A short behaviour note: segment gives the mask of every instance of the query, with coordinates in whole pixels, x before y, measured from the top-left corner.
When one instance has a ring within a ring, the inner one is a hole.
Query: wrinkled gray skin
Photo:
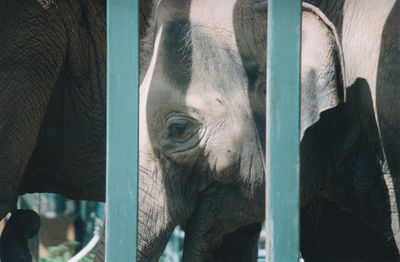
[[[29,192],[51,192],[60,193],[71,198],[104,201],[105,197],[105,140],[106,106],[106,0],[59,1],[41,0],[16,1],[0,0],[0,219],[12,209],[17,195]],[[151,0],[142,0],[140,9],[141,35],[145,32],[151,12]]]
[[[106,121],[106,0],[65,0],[61,1],[45,0],[0,0],[0,220],[9,212],[14,209],[18,195],[33,192],[54,192],[75,199],[105,201],[105,157]],[[13,256],[26,248],[20,240],[20,246],[14,245],[19,238],[15,233],[15,218],[6,226],[8,234],[0,239],[0,245],[6,249],[1,258],[3,262],[12,261]],[[141,7],[141,32],[143,35],[151,9],[150,0],[143,0]],[[25,219],[23,223],[34,223],[33,219]],[[22,213],[17,217],[21,221]]]
[[[174,227],[180,224],[186,232],[183,261],[256,261],[257,226],[264,218],[264,188],[263,145],[265,141],[265,74],[266,2],[246,0],[203,1],[164,0],[157,4],[154,26],[150,39],[151,50],[147,65],[143,66],[140,105],[140,156],[139,261],[156,261],[162,252]],[[392,15],[400,9],[389,1],[367,1],[370,5],[380,3],[381,8],[371,8],[373,15],[362,8],[363,1],[351,1],[333,12],[323,3],[316,3],[327,12],[333,22],[338,23],[334,16],[344,12],[343,27],[337,36],[328,19],[318,11],[306,8],[303,14],[301,183],[302,209],[302,252],[307,261],[398,261],[399,257],[395,242],[399,233],[396,221],[395,189],[389,188],[381,172],[390,170],[382,159],[379,130],[384,138],[384,126],[376,127],[374,102],[379,99],[367,96],[376,89],[378,79],[386,89],[397,87],[399,73],[391,75],[391,71],[398,71],[398,24]],[[393,129],[399,127],[393,119],[397,117],[395,103],[385,123]],[[383,35],[378,22],[387,29]],[[385,93],[389,105],[393,99]],[[396,143],[395,136],[392,131],[392,143]],[[382,37],[386,39],[382,44],[378,40]]]
[[[103,201],[105,197],[106,86],[106,0],[61,1],[45,0],[0,0],[0,220],[13,209],[18,195],[31,192],[52,192],[62,194],[70,198]],[[150,1],[144,0],[141,7],[141,31],[143,35],[151,9]]]
[[[154,46],[151,61],[140,88],[140,183],[139,202],[139,236],[138,255],[139,261],[156,261],[161,254],[175,226],[181,225],[186,232],[183,261],[216,261],[220,256],[219,248],[223,241],[223,236],[243,226],[261,222],[264,218],[264,181],[263,152],[249,99],[248,88],[248,80],[236,44],[232,21],[232,13],[236,1],[219,1],[216,8],[210,8],[211,3],[199,1],[162,1],[159,5],[156,13]],[[211,29],[215,26],[215,30],[209,30],[201,16],[208,11],[215,20],[207,20]],[[230,251],[236,254],[241,253],[240,249]],[[221,34],[221,43],[215,34]],[[251,237],[257,239],[258,229],[256,235]]]
[[[71,198],[104,201],[105,187],[105,60],[106,41],[105,28],[105,1],[92,0],[72,1],[0,0],[0,219],[14,209],[18,195],[33,192],[50,192],[59,193]]]

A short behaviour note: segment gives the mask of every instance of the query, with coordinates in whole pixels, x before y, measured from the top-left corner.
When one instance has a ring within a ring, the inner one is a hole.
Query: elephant
[[[8,253],[2,256],[3,262],[11,261],[12,256],[22,248],[16,246],[14,254],[8,243],[16,225],[13,221],[36,221],[22,218],[27,213],[15,210],[18,195],[36,192],[49,192],[61,194],[72,199],[100,201],[105,201],[106,103],[106,0],[63,1],[43,0],[18,0],[14,1],[0,0],[0,221],[7,213],[12,212],[8,233],[0,241],[2,246],[7,246]],[[140,34],[144,36],[150,15],[152,1],[143,0],[140,11]]]
[[[264,175],[266,51],[267,1],[243,0],[203,1],[163,0],[156,2],[154,16],[146,43],[151,48],[143,53],[140,92],[140,145],[138,261],[157,261],[173,229],[179,224],[185,231],[183,261],[257,261],[257,242],[262,222],[265,217],[265,180]],[[366,236],[383,234],[382,243],[363,243],[376,252],[369,252],[371,261],[378,261],[386,255],[392,262],[399,257],[396,246],[390,237],[393,233],[387,219],[390,214],[389,198],[374,157],[376,150],[368,146],[368,132],[360,115],[369,113],[360,111],[354,97],[354,89],[347,86],[346,55],[342,47],[341,36],[327,16],[316,7],[303,4],[302,57],[301,159],[302,253],[307,261],[364,261],[365,254],[359,250],[343,255],[340,251],[340,241],[355,245],[349,240],[340,240],[340,233],[347,233],[360,242],[359,230],[368,230]],[[321,259],[319,249],[328,245],[333,239],[337,239],[328,255]],[[325,237],[316,235],[323,229],[328,230],[336,226],[331,236]],[[375,198],[368,202],[370,192]]]
[[[256,261],[256,246],[261,224],[265,217],[265,180],[264,176],[265,112],[267,1],[243,0],[204,1],[163,0],[155,2],[155,10],[150,32],[145,42],[150,43],[142,56],[140,96],[140,144],[138,261],[157,261],[175,225],[180,225],[185,231],[183,261]],[[383,128],[375,119],[379,111],[374,106],[372,82],[379,63],[383,66],[380,79],[386,89],[392,88],[392,96],[384,94],[396,111],[396,103],[391,100],[400,74],[390,74],[398,69],[398,51],[395,44],[398,38],[398,5],[388,1],[368,1],[369,6],[363,8],[364,1],[350,0],[342,5],[326,1],[311,1],[303,4],[301,92],[301,252],[306,261],[399,261],[398,240],[399,231],[396,225],[397,209],[393,202],[397,187],[388,183],[389,165],[384,160]],[[397,115],[386,115],[386,124],[391,127],[391,143],[396,144]],[[367,33],[366,29],[372,32],[360,37],[373,37],[373,42],[357,41],[360,32]],[[388,30],[383,30],[371,17],[372,9],[375,17]],[[384,31],[386,46],[376,42]],[[377,11],[370,6],[375,3],[380,7]]]
[[[14,1],[0,0],[0,220],[14,208],[18,195],[34,192],[55,192],[74,199],[105,201],[106,103],[106,0],[63,1],[43,0]],[[151,1],[143,0],[140,11],[140,33],[144,36],[151,10]]]
[[[316,241],[310,245],[315,250],[311,251],[307,247],[309,240],[304,240],[303,249],[307,249],[306,253],[315,257],[315,261],[374,261],[399,261],[400,234],[399,211],[399,180],[400,146],[399,142],[400,114],[399,94],[400,80],[400,51],[399,47],[400,25],[400,1],[371,1],[343,0],[335,1],[313,0],[305,0],[319,7],[336,27],[344,55],[345,73],[346,101],[342,108],[346,112],[347,123],[346,128],[359,129],[357,137],[360,141],[352,140],[354,147],[359,142],[357,155],[352,154],[354,163],[347,166],[347,171],[342,171],[342,186],[347,185],[348,190],[346,198],[339,191],[329,200],[342,210],[337,211],[349,217],[349,222],[340,229],[336,231],[337,235],[345,235],[353,240],[346,243],[341,236],[337,238],[336,258],[327,259],[326,248],[321,248],[322,240]],[[352,251],[358,250],[358,254],[353,254],[352,260],[346,258],[344,250],[345,245],[354,247]],[[371,231],[368,243],[361,244],[368,238],[360,232],[360,228]],[[304,173],[302,188],[307,188],[306,183],[308,174]],[[333,224],[330,218],[321,223]],[[308,217],[309,211],[304,211],[304,217]],[[353,179],[354,186],[349,184],[349,179]],[[364,157],[365,164],[359,165]],[[326,244],[332,246],[332,240]],[[327,209],[333,209],[329,204]],[[302,166],[306,166],[303,160]]]
[[[13,1],[0,0],[0,6],[0,178],[0,220],[11,210],[18,194],[33,192],[50,192],[59,193],[74,199],[105,201],[105,169],[106,83],[106,0],[60,1],[45,0]],[[152,1],[143,0],[140,9],[140,34],[144,36],[150,15]]]
[[[0,123],[0,164],[1,168],[0,179],[0,219],[14,208],[18,194],[35,192],[50,192],[59,193],[71,198],[104,201],[105,187],[105,104],[106,97],[105,78],[106,31],[105,16],[105,1],[63,1],[1,1],[0,47]]]

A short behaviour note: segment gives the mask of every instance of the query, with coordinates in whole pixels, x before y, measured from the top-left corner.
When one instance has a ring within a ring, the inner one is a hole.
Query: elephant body
[[[323,144],[314,148],[328,148],[325,153],[309,154],[307,161],[302,151],[302,167],[306,168],[317,163],[329,163],[330,167],[319,168],[326,174],[330,168],[338,171],[331,182],[330,193],[321,186],[318,191],[336,207],[322,205],[316,209],[320,215],[324,209],[328,213],[337,213],[331,209],[337,209],[348,217],[348,223],[343,225],[342,230],[331,231],[351,239],[347,242],[337,236],[336,241],[325,242],[333,251],[330,255],[324,254],[323,241],[313,241],[315,258],[310,261],[320,261],[323,256],[325,261],[399,261],[400,234],[398,206],[399,200],[398,163],[400,162],[399,145],[399,123],[400,51],[399,47],[400,13],[400,1],[330,1],[310,0],[309,2],[319,7],[336,26],[343,52],[345,71],[345,103],[334,110],[343,112],[330,118],[331,123],[325,122],[325,128],[334,130],[341,135],[330,135],[321,140]],[[313,172],[309,169],[302,171],[302,192],[304,197],[318,178],[317,172]],[[304,208],[304,222],[311,213],[315,213],[315,199],[310,207]],[[335,219],[323,219],[319,223],[322,228],[329,224],[333,226]],[[371,238],[359,233],[361,228],[369,228]],[[351,252],[342,252],[344,245],[353,247]],[[311,237],[303,239],[303,247],[309,245]],[[319,134],[310,129],[310,137]],[[309,148],[306,142],[302,140],[302,147]],[[322,157],[331,161],[321,161]],[[327,255],[332,260],[327,260]],[[335,239],[334,233],[331,238]],[[332,248],[336,244],[337,248]]]
[[[13,209],[18,195],[33,192],[52,192],[62,194],[70,198],[100,201],[105,201],[106,100],[106,0],[62,1],[38,0],[18,1],[0,0],[0,219]],[[143,1],[141,9],[141,34],[144,34],[151,11],[151,1]]]
[[[1,1],[0,32],[0,137],[0,218],[4,217],[13,208],[18,195],[30,192],[49,192],[60,193],[72,198],[104,201],[105,187],[105,109],[106,91],[105,84],[106,34],[105,1],[11,1]]]

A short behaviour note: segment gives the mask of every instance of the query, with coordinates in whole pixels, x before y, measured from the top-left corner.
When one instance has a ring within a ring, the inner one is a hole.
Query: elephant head
[[[243,251],[244,245],[234,250],[226,246],[240,236],[241,228],[256,225],[251,238],[256,245],[260,223],[264,220],[265,188],[264,162],[265,120],[266,8],[267,2],[248,0],[224,0],[220,1],[202,0],[162,0],[157,3],[152,33],[147,40],[153,44],[143,68],[140,90],[139,228],[138,261],[155,261],[161,254],[175,226],[180,225],[186,231],[183,261],[217,261],[222,249],[238,254],[232,261],[248,261],[256,259],[253,247]],[[319,113],[339,104],[341,83],[339,51],[333,30],[311,7],[304,14],[303,47],[303,67],[305,99],[303,131],[318,120]],[[241,253],[246,253],[247,257],[241,258]]]
[[[263,149],[253,116],[248,93],[248,79],[236,43],[234,28],[232,22],[232,12],[236,1],[221,1],[217,4],[205,3],[201,1],[163,1],[158,4],[155,25],[153,54],[140,88],[140,133],[139,258],[153,258],[160,255],[175,226],[180,225],[186,230],[184,260],[189,261],[204,261],[210,251],[221,243],[223,235],[243,226],[264,220],[264,184]],[[209,12],[213,12],[209,21],[204,16]]]

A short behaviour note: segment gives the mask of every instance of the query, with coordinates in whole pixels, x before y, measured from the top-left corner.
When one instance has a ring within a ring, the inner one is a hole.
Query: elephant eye
[[[177,161],[183,161],[188,154],[192,154],[201,146],[199,146],[204,136],[206,129],[202,123],[200,119],[198,120],[191,116],[185,113],[177,112],[172,112],[167,116],[162,129],[160,140],[159,139],[162,152],[173,159]]]
[[[171,124],[168,129],[168,138],[176,142],[184,142],[189,139],[195,135],[199,128],[195,125],[191,123],[178,123],[176,124]]]
[[[192,118],[179,116],[180,117],[173,117],[169,119],[168,120],[166,124],[167,124],[167,138],[172,142],[176,142],[181,143],[185,142],[194,136],[200,128],[200,126],[198,122]]]
[[[169,137],[182,137],[185,133],[187,129],[187,125],[181,124],[174,124],[169,127]]]

